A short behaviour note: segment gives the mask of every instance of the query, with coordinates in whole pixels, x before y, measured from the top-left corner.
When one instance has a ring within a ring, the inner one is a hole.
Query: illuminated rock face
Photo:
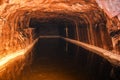
[[[77,26],[75,30],[77,30],[78,29],[77,33],[69,33],[71,34],[75,34],[77,39],[83,42],[86,42],[90,44],[98,46],[104,48],[108,50],[112,50],[112,44],[111,39],[108,33],[108,31],[106,27],[106,22],[107,22],[104,14],[100,10],[97,6],[94,0],[89,1],[79,0],[31,0],[33,1],[27,0],[22,1],[18,0],[8,0],[6,1],[1,1],[1,7],[0,5],[1,11],[0,10],[1,18],[1,38],[4,39],[5,39],[2,45],[5,50],[10,50],[11,47],[17,50],[17,49],[25,47],[26,43],[31,42],[28,40],[32,39],[32,37],[30,34],[32,30],[32,29],[28,28],[31,26],[29,26],[30,20],[34,18],[34,19],[39,20],[39,22],[46,22],[47,20],[56,19],[60,20],[59,19],[70,22],[70,20],[73,24],[73,25]],[[84,36],[79,37],[79,34],[83,34]],[[18,47],[13,45],[18,44]],[[42,20],[40,21],[40,19],[45,19],[42,21]],[[8,31],[7,32],[7,33],[4,32]],[[9,43],[4,43],[7,42]],[[30,35],[31,37],[29,37]],[[24,43],[22,44],[20,43]],[[25,46],[24,44],[25,43]]]

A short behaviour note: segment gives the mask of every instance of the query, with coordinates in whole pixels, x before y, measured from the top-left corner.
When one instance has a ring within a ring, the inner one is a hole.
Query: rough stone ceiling
[[[14,24],[15,18],[19,17],[22,18],[25,16],[25,15],[29,15],[31,17],[32,17],[31,15],[36,15],[35,11],[36,13],[38,10],[38,14],[40,12],[48,12],[63,13],[67,13],[69,14],[73,12],[73,13],[76,12],[74,13],[79,12],[83,12],[92,11],[93,8],[93,11],[96,10],[98,11],[98,6],[97,8],[96,4],[94,0],[87,1],[89,0],[84,1],[86,0],[23,0],[25,1],[17,0],[1,0],[0,5],[1,3],[0,8],[0,20],[1,26],[5,26],[5,24],[8,24],[4,21],[7,21],[9,23]],[[39,15],[40,16],[35,16],[37,17],[41,16]],[[23,17],[21,17],[22,15]],[[12,23],[11,21],[13,21]],[[17,20],[16,22],[18,22]]]
[[[11,22],[11,20],[15,21],[13,20],[17,17],[20,17],[20,15],[22,16],[23,14],[23,17],[26,13],[29,15],[30,15],[29,13],[36,11],[47,12],[60,12],[65,13],[78,12],[82,12],[91,11],[92,9],[96,10],[95,9],[97,10],[97,7],[95,1],[91,0],[92,1],[78,0],[23,0],[25,1],[17,0],[1,0],[0,5],[1,3],[0,8],[0,20],[1,26],[6,26],[1,24],[7,24],[3,22],[6,22],[4,21]],[[15,24],[14,21],[13,24]],[[11,18],[12,15],[12,19]]]
[[[72,11],[79,12],[83,11],[88,10],[91,8],[91,9],[96,8],[93,6],[95,5],[81,0],[31,0],[33,1],[29,0],[23,0],[25,1],[17,0],[10,0],[8,1],[4,2],[6,1],[1,2],[0,11],[1,9],[0,14],[2,15],[6,13],[11,13],[15,11],[17,11],[21,9],[25,10],[29,10],[34,11],[40,9],[38,10],[47,11],[56,11],[54,10],[58,11],[63,10]],[[82,2],[82,6],[81,4]]]

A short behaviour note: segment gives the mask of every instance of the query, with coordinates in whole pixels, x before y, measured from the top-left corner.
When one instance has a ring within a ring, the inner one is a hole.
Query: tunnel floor
[[[26,67],[23,71],[19,79],[20,80],[100,80],[95,78],[97,77],[93,72],[89,73],[84,66],[86,61],[83,59],[82,61],[82,58],[84,58],[87,56],[82,54],[78,57],[77,53],[71,50],[70,54],[69,51],[66,51],[66,46],[65,48],[66,42],[60,39],[48,39],[40,38],[38,42],[36,44],[33,50],[33,56],[32,63],[31,65]],[[72,45],[70,46],[75,48],[77,46]],[[85,52],[82,50],[80,51],[84,53]],[[89,51],[84,51],[86,52],[90,53],[89,52]],[[77,55],[77,58],[76,56]]]

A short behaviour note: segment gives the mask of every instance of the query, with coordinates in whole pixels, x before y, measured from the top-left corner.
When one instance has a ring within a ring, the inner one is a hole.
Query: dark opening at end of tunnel
[[[43,19],[31,18],[30,20],[30,24],[28,25],[32,28],[35,28],[34,32],[35,38],[36,38],[40,36],[59,36],[68,37],[74,39],[76,38],[75,25],[75,23],[73,21],[62,18],[55,18]]]

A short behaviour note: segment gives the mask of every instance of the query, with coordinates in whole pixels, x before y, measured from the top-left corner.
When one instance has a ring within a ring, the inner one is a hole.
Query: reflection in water
[[[112,68],[111,64],[102,58],[90,52],[85,50],[82,48],[69,43],[68,44],[68,49],[66,49],[66,42],[60,39],[47,39],[40,38],[33,50],[33,61],[31,65],[30,66],[26,66],[22,72],[18,80],[112,80],[110,76],[112,76]]]

